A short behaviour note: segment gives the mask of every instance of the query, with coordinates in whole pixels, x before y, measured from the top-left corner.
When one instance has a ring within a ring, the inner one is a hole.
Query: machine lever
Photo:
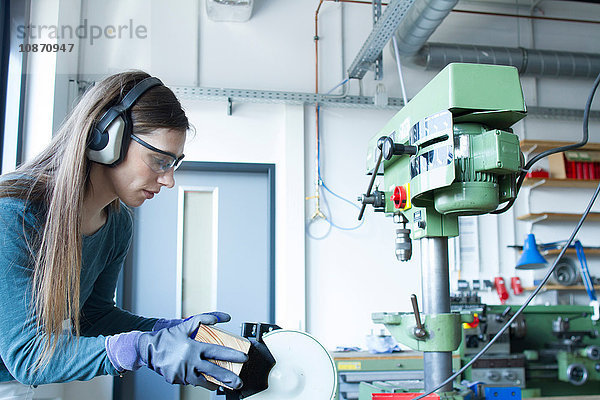
[[[382,147],[383,143],[383,139],[386,137],[382,137],[378,140],[377,147],[380,150],[379,155],[374,169],[371,178],[367,191],[363,199],[370,197],[374,182],[377,176],[379,169],[383,156]],[[363,201],[363,203],[358,217],[358,221],[362,219],[367,203]]]
[[[510,315],[512,308],[509,306],[507,306],[501,314],[496,316],[496,321],[498,322],[502,322]]]
[[[416,322],[416,327],[414,330],[414,336],[420,339],[424,338],[427,334],[427,333],[422,324],[419,311],[418,305],[417,298],[415,294],[411,294],[411,301]]]
[[[383,138],[382,152],[384,160],[390,160],[393,156],[406,154],[411,155],[417,155],[418,149],[416,146],[406,145],[394,143],[393,139],[389,136]]]

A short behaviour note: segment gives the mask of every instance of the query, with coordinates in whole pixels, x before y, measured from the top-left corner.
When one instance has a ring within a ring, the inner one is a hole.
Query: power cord
[[[509,201],[507,205],[501,209],[492,212],[492,214],[500,214],[505,212],[513,206],[517,195],[530,168],[539,160],[549,155],[574,149],[584,146],[588,142],[589,132],[588,134],[589,115],[592,101],[595,93],[600,83],[600,73],[593,83],[592,89],[588,98],[584,109],[583,122],[583,136],[581,142],[552,149],[542,152],[533,157],[523,168],[518,178],[517,182],[515,199]]]

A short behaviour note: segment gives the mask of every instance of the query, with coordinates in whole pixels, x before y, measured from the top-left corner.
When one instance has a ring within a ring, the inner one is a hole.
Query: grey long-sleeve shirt
[[[31,287],[33,278],[33,258],[26,240],[41,232],[44,215],[39,207],[14,198],[0,198],[0,381],[17,380],[25,384],[41,384],[91,379],[98,375],[119,374],[108,359],[105,348],[105,336],[133,330],[150,331],[157,320],[134,315],[115,306],[114,299],[118,275],[130,246],[132,235],[132,220],[129,212],[123,204],[118,212],[109,211],[106,223],[92,236],[83,236],[80,284],[81,336],[79,340],[63,341],[63,347],[55,352],[48,366],[42,370],[34,371],[33,366],[43,348],[46,337],[36,332],[36,321],[32,311]]]

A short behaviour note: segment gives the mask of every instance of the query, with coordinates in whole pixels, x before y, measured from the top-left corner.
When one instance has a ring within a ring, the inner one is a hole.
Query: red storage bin
[[[583,179],[583,166],[581,162],[574,162],[575,164],[576,173],[575,174],[575,178],[580,180]]]
[[[576,178],[575,163],[576,162],[570,161],[565,161],[566,163],[566,175],[568,179],[574,179]]]

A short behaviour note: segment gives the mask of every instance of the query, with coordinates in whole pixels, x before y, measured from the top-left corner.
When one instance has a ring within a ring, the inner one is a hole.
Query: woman
[[[211,359],[244,362],[248,358],[242,353],[228,348],[196,342],[190,337],[200,324],[213,324],[230,320],[225,313],[202,314],[185,320],[166,320],[136,316],[116,307],[113,300],[118,276],[131,241],[133,222],[126,206],[137,207],[160,191],[174,186],[173,171],[183,157],[183,150],[189,122],[174,94],[157,79],[139,71],[113,75],[92,87],[82,98],[47,148],[34,159],[2,178],[0,188],[0,383],[0,398],[29,398],[31,385],[89,379],[102,374],[116,375],[145,366],[154,370],[171,383],[188,384],[215,389],[202,374],[207,374],[234,388],[241,387],[241,380],[234,374],[206,360]]]

